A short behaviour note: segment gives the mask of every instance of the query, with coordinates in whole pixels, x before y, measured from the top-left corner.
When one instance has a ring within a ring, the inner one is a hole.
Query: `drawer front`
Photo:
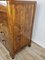
[[[5,26],[1,26],[0,31],[0,42],[7,48],[9,52],[13,52],[13,40],[10,39],[9,36],[8,28]]]

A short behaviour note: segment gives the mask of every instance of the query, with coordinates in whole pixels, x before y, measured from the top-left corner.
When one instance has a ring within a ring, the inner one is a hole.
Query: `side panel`
[[[15,6],[14,9],[15,9],[15,19],[14,19],[14,46],[16,45],[16,50],[17,50],[23,47],[24,46],[29,44],[31,44],[32,27],[33,27],[33,21],[34,19],[33,18],[34,18],[34,9],[35,9],[35,4],[34,3],[31,4],[31,3],[28,4],[27,2],[23,3],[23,2],[18,2],[19,1],[15,2]],[[15,43],[16,42],[16,43]],[[14,47],[15,48],[15,47]],[[15,49],[14,50],[15,50]]]

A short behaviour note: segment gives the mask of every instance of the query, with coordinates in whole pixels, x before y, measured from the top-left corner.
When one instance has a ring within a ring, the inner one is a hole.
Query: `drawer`
[[[5,46],[6,43],[4,31],[3,33],[1,30],[0,35],[0,42],[2,42]]]
[[[13,40],[8,39],[8,36],[6,37],[4,32],[1,31],[0,34],[0,41],[8,50],[8,51],[12,52],[13,50]],[[6,34],[7,34],[7,33],[6,32]]]

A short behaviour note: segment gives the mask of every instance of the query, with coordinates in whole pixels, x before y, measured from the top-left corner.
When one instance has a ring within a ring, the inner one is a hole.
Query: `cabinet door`
[[[21,41],[21,45],[23,46],[30,43],[31,39],[32,28],[33,20],[34,7],[34,5],[32,4],[26,4],[28,3],[24,4],[25,5],[21,4],[22,5],[23,5],[21,12],[22,11],[20,14],[21,26],[22,27],[21,30],[22,34]]]
[[[13,39],[16,41],[15,45],[16,43],[16,47],[17,49],[23,47],[23,46],[28,44],[31,40],[32,28],[34,15],[35,5],[35,3],[31,3],[27,2],[29,3],[25,2],[15,2],[15,18],[14,23],[15,21],[14,26],[14,34],[15,38]]]
[[[14,37],[15,35],[14,40],[16,41],[13,43],[16,44],[17,51],[19,49],[28,43],[28,41],[24,35],[24,28],[26,20],[24,19],[26,19],[25,16],[26,15],[25,12],[26,9],[25,8],[26,6],[22,4],[15,4],[15,18],[14,31]],[[15,42],[16,42],[17,43],[15,43]]]
[[[25,35],[25,33],[26,29],[25,31],[23,30],[27,27],[26,24],[26,5],[24,4],[16,4],[16,8],[18,8],[16,11],[20,10],[19,11],[17,14],[19,15],[19,18],[17,20],[19,19],[19,22],[18,22],[20,25],[20,30],[21,38],[20,47],[21,47],[25,46],[28,42],[28,40]],[[17,17],[18,17],[18,16],[17,15]]]

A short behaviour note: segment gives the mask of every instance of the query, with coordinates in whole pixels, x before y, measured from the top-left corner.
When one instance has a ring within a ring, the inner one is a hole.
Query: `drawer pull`
[[[1,34],[5,35],[5,33],[4,32],[0,32]]]
[[[3,42],[1,43],[6,44],[6,41],[4,40],[1,41]]]

